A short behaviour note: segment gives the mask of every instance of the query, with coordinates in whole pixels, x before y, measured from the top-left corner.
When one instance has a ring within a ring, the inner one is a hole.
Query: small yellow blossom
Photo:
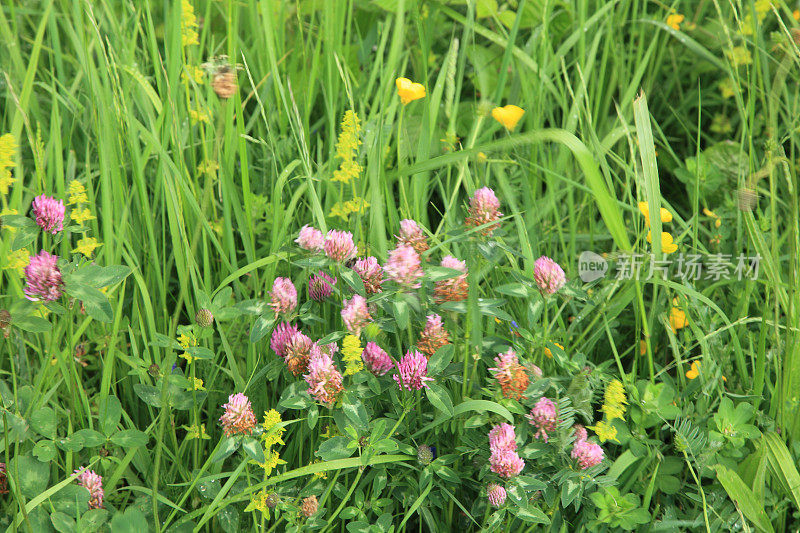
[[[8,253],[3,270],[12,270],[17,272],[19,276],[24,275],[24,270],[30,262],[29,252],[25,248],[17,250]]]
[[[703,213],[707,216],[711,217],[715,219],[715,227],[718,228],[721,226],[722,222],[720,217],[714,212],[707,208],[703,208]]]
[[[182,426],[187,432],[186,438],[190,440],[193,439],[201,439],[206,440],[211,438],[207,435],[204,424],[198,424],[200,425],[186,426]]]
[[[274,445],[278,444],[285,445],[284,441],[282,439],[282,435],[287,430],[283,427],[274,427],[281,422],[281,416],[274,408],[269,411],[265,412],[263,425],[264,431],[262,437],[265,448],[269,449]]]
[[[264,469],[265,476],[269,476],[276,467],[281,464],[286,464],[286,461],[280,459],[279,452],[272,450],[274,451],[265,450],[265,455],[266,461],[263,463],[256,463]]]
[[[361,122],[356,113],[352,110],[347,110],[344,115],[341,125],[341,130],[338,139],[336,147],[337,156],[345,161],[352,160],[356,157],[360,146],[362,142],[360,138],[361,126]]]
[[[202,379],[198,378],[189,377],[190,387],[186,390],[191,391],[202,391],[206,390]]]
[[[192,124],[203,123],[209,123],[209,116],[206,111],[200,109],[194,110],[196,109],[189,109],[189,114]]]
[[[724,135],[731,132],[733,129],[730,119],[724,114],[718,113],[713,117],[712,122],[710,129],[712,132]]]
[[[0,194],[7,195],[10,187],[16,180],[8,169],[0,167]]]
[[[759,21],[759,22],[763,21],[771,9],[771,4],[770,0],[756,0],[754,6],[754,10]]]
[[[687,378],[692,380],[698,377],[699,376],[699,372],[700,364],[698,361],[695,361],[691,363],[690,370],[688,370],[685,374]]]
[[[684,21],[685,17],[683,14],[673,13],[668,16],[666,20],[666,24],[673,29],[680,32],[680,24]]]
[[[718,83],[721,95],[723,99],[728,99],[734,97],[736,93],[734,88],[733,81],[729,78],[725,78]]]
[[[426,97],[426,89],[422,84],[413,82],[406,78],[401,77],[396,79],[397,92],[403,104],[406,105],[412,101]]]
[[[204,83],[205,75],[205,71],[199,67],[186,65],[184,70],[181,74],[181,78],[184,83],[187,83],[191,80],[195,82],[196,84],[201,85]]]
[[[545,346],[544,351],[544,355],[549,358],[550,358],[554,357],[551,351],[548,347]],[[552,343],[559,348],[564,352],[564,348],[561,344],[557,343]]]
[[[613,425],[609,423],[604,420],[599,420],[595,426],[588,426],[588,429],[592,429],[597,435],[601,442],[605,442],[610,440],[616,442],[620,442],[617,438],[617,428]]]
[[[182,333],[177,339],[180,346],[185,350],[198,345],[197,339],[193,335],[189,334],[189,335]],[[181,357],[187,360],[187,364],[190,364],[196,359],[186,352],[180,354],[180,358]]]
[[[738,66],[748,65],[752,63],[752,56],[750,51],[745,47],[741,46],[737,46],[725,52],[728,58],[734,67],[740,67]]]
[[[685,312],[677,307],[672,307],[670,311],[669,319],[669,323],[673,333],[677,333],[677,330],[685,327],[688,323]]]
[[[67,191],[69,195],[68,201],[68,205],[80,204],[88,202],[88,197],[86,191],[86,187],[77,180],[71,180]]]
[[[92,256],[94,250],[98,247],[102,246],[102,244],[99,244],[95,238],[89,237],[84,237],[78,241],[76,248],[72,250],[72,253],[80,253],[89,258]]]
[[[477,155],[477,160],[479,163],[483,163],[487,162],[488,159],[487,155],[483,152],[479,152]]]
[[[339,217],[346,221],[349,219],[350,212],[346,204],[347,203],[337,202],[331,209],[329,216],[334,217]]]
[[[794,10],[792,13],[792,17],[796,20],[800,21],[800,10]]]
[[[624,421],[624,414],[626,410],[625,405],[628,403],[626,398],[624,386],[620,381],[615,379],[610,382],[606,387],[604,398],[604,403],[601,408],[607,417],[609,421],[619,418]]]
[[[663,253],[668,254],[675,252],[677,249],[677,244],[673,243],[673,238],[671,234],[667,232],[662,232],[661,237],[661,248]],[[652,235],[649,231],[647,237],[647,242],[652,243]]]
[[[357,213],[361,214],[365,213],[370,204],[363,198],[359,197],[355,197],[344,204],[345,206],[350,213]]]
[[[12,134],[5,134],[0,137],[0,165],[7,167],[15,166],[14,159],[14,155],[18,147],[15,139]]]
[[[649,211],[649,206],[647,202],[643,201],[638,203],[638,207],[640,211],[643,215],[648,228],[650,226]],[[673,217],[671,213],[666,209],[662,207],[660,210],[660,217],[662,223],[668,223],[672,221]]]
[[[319,471],[321,472],[316,472],[312,475],[317,478],[322,479],[327,479],[327,471]],[[322,461],[318,459],[309,464],[311,465],[321,463]]]
[[[87,221],[95,218],[88,207],[82,208],[79,207],[72,210],[70,214],[70,218],[76,222],[77,224],[82,225]]]
[[[198,26],[197,22],[197,18],[195,14],[193,5],[187,0],[182,0],[181,21],[181,29],[182,45],[187,46],[199,44],[198,34],[196,30]]]
[[[515,105],[507,105],[503,107],[495,107],[491,113],[492,117],[501,124],[509,131],[513,131],[524,114],[525,112],[523,109]]]
[[[355,374],[364,369],[361,355],[363,351],[359,338],[353,335],[347,335],[342,342],[342,358],[346,365],[344,375],[346,376]]]
[[[247,507],[245,508],[245,512],[261,511],[265,518],[269,518],[269,510],[267,506],[267,501],[268,495],[263,489],[254,495],[251,500]]]
[[[331,179],[342,183],[349,184],[353,179],[358,177],[363,169],[359,163],[353,160],[346,160],[341,163],[339,168],[335,170]]]

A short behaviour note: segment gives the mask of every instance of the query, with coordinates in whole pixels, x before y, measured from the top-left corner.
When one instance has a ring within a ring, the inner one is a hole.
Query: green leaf
[[[114,533],[141,533],[149,531],[148,525],[145,516],[137,509],[133,507],[129,507],[125,512],[117,512],[111,521],[110,528]]]
[[[481,413],[487,411],[493,412],[501,416],[511,423],[515,422],[513,416],[509,410],[500,404],[486,400],[467,400],[455,407],[454,413],[455,417],[469,411],[475,411]]]
[[[119,399],[114,396],[109,396],[99,402],[99,425],[100,429],[105,435],[109,435],[115,431],[121,418],[122,412],[122,408]]]
[[[39,226],[27,226],[25,227],[18,228],[12,244],[11,251],[15,251],[27,246],[35,240],[39,233]]]
[[[111,442],[123,448],[128,448],[141,447],[146,445],[149,439],[147,435],[143,432],[135,429],[129,429],[127,430],[122,430],[114,434],[110,438]]]
[[[366,410],[362,402],[355,394],[348,393],[343,397],[342,409],[344,413],[357,429],[362,430],[366,430],[369,425],[369,418]]]
[[[87,284],[76,282],[67,282],[64,287],[64,291],[82,302],[87,314],[96,320],[106,323],[112,322],[113,318],[113,311],[109,302],[106,296],[96,288]]]
[[[225,440],[221,443],[219,448],[213,459],[214,462],[219,462],[225,459],[234,453],[238,448],[240,444],[240,440],[233,438],[225,437]]]
[[[718,463],[715,467],[718,479],[731,499],[742,512],[760,531],[770,533],[775,532],[763,507],[758,501],[751,490],[741,479],[735,472]]]
[[[454,355],[455,349],[454,344],[448,344],[439,348],[431,357],[428,362],[428,376],[433,377],[437,375],[449,365]]]
[[[30,418],[31,427],[41,435],[50,439],[55,439],[56,435],[56,416],[54,410],[49,407],[42,407],[33,413]]]
[[[161,408],[161,391],[152,385],[138,383],[133,386],[134,391],[139,398],[146,404],[156,408]]]
[[[455,278],[465,274],[461,270],[437,266],[430,266],[432,267],[427,267],[425,273],[427,278],[431,281],[435,282]]]
[[[253,438],[248,438],[243,440],[242,447],[245,452],[249,456],[254,460],[259,463],[264,463],[266,460],[264,453],[264,450],[259,441]]]
[[[109,512],[105,509],[92,509],[84,513],[79,520],[79,530],[83,533],[92,533],[99,530],[109,519]]]
[[[393,315],[397,324],[398,330],[403,330],[407,328],[409,324],[409,310],[407,302],[397,299],[393,301]]]
[[[429,400],[434,407],[445,414],[449,418],[454,415],[454,410],[451,398],[448,390],[440,384],[433,382],[431,382],[426,390],[426,394]]]
[[[499,286],[494,290],[500,293],[514,297],[525,298],[529,298],[529,293],[526,287],[521,283],[510,283]]]
[[[35,445],[32,451],[32,453],[40,462],[47,463],[56,458],[56,450],[54,442],[51,440],[40,440]]]
[[[772,470],[784,491],[792,498],[796,507],[800,509],[800,475],[788,450],[785,444],[777,434],[771,432],[763,434],[763,438],[766,445],[767,457]]]
[[[51,522],[55,530],[61,533],[72,533],[76,531],[76,522],[72,517],[60,512],[55,512],[50,515]]]
[[[323,461],[328,461],[338,459],[344,459],[352,456],[355,450],[347,447],[350,440],[348,437],[342,436],[337,436],[326,440],[321,443],[316,453]]]
[[[96,447],[101,445],[107,441],[106,437],[98,431],[87,428],[76,432],[72,436],[72,438],[79,438],[82,442],[84,447]]]
[[[38,495],[46,489],[48,484],[50,471],[50,466],[30,456],[25,455],[15,457],[11,459],[7,468],[7,472],[9,476],[18,476],[17,481],[18,486],[21,493],[28,498],[32,498]]]
[[[82,267],[76,270],[64,279],[68,283],[73,282],[88,285],[97,289],[109,286],[115,285],[125,279],[132,272],[128,266],[116,265],[105,267],[90,264]]]
[[[52,326],[50,322],[44,318],[33,316],[26,316],[18,317],[14,316],[12,322],[12,326],[31,333],[40,333],[49,332]]]
[[[259,341],[272,330],[275,320],[273,316],[267,315],[260,315],[255,321],[250,333],[250,342],[255,343]]]
[[[356,272],[350,269],[342,268],[339,272],[340,277],[353,291],[362,296],[366,296],[366,290],[362,280]]]

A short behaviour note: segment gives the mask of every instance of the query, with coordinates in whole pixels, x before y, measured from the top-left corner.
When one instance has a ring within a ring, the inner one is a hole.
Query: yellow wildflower
[[[12,134],[5,134],[0,137],[0,166],[9,167],[15,166],[14,161],[14,155],[18,147],[15,139]]]
[[[618,418],[624,421],[624,414],[626,410],[625,406],[627,403],[624,386],[620,381],[615,379],[610,382],[606,387],[604,398],[604,403],[601,409],[610,421]]]
[[[181,78],[184,83],[188,83],[192,79],[196,84],[201,85],[204,83],[205,76],[205,72],[202,68],[194,66],[186,65],[184,70],[181,74]]]
[[[360,138],[361,126],[360,120],[357,115],[353,110],[347,110],[344,115],[341,125],[341,131],[339,135],[336,147],[337,156],[345,161],[352,160],[357,156],[359,147],[362,143]]]
[[[662,232],[661,237],[661,244],[662,252],[666,254],[672,253],[677,250],[677,245],[673,243],[673,238],[671,234],[667,232]],[[652,237],[651,232],[648,232],[647,238],[647,242],[652,243]]]
[[[725,114],[719,113],[713,117],[711,127],[710,125],[710,130],[715,133],[722,134],[726,134],[731,132],[733,128],[730,120]]]
[[[332,181],[336,181],[348,184],[353,179],[359,176],[359,175],[363,169],[359,163],[353,160],[344,160],[339,167],[333,174]]]
[[[554,357],[551,351],[548,347],[545,346],[544,351],[544,355],[549,358],[550,358]],[[561,344],[557,343],[552,343],[559,348],[564,352],[564,348]]]
[[[72,210],[70,214],[70,218],[76,222],[77,224],[82,225],[87,221],[95,218],[88,207],[84,208],[79,207]]]
[[[69,193],[68,205],[80,204],[88,202],[88,198],[85,187],[77,180],[72,179],[68,187],[68,195]]]
[[[369,207],[369,203],[363,198],[359,197],[355,197],[344,204],[345,206],[350,213],[358,213],[362,214],[366,212],[367,207]]]
[[[204,424],[198,424],[200,425],[186,426],[182,426],[187,432],[186,438],[190,440],[193,439],[201,439],[206,440],[211,438],[207,435]]]
[[[721,95],[724,99],[728,99],[734,97],[736,93],[731,78],[725,78],[718,83]]]
[[[189,109],[189,114],[192,124],[203,123],[209,123],[209,115],[204,110],[200,109],[194,110],[196,109]]]
[[[361,356],[363,351],[359,338],[353,335],[347,335],[342,342],[342,357],[345,364],[345,376],[356,374],[363,369],[363,362]]]
[[[78,241],[76,248],[72,250],[72,253],[80,253],[87,257],[91,257],[93,253],[96,248],[103,245],[98,243],[96,239],[91,237],[84,237]]]
[[[750,51],[745,47],[741,46],[737,46],[725,52],[727,57],[734,67],[740,67],[738,66],[748,65],[752,63],[752,56]]]
[[[317,478],[323,479],[327,479],[327,471],[321,471],[319,472],[315,472],[313,475]],[[322,462],[322,461],[318,459],[314,461],[309,465],[317,464]]]
[[[4,195],[8,194],[9,188],[16,180],[8,169],[0,167],[0,194]]]
[[[638,207],[640,211],[643,215],[648,228],[650,226],[649,213],[649,206],[647,202],[643,201],[638,203]],[[665,208],[660,208],[660,217],[662,223],[668,223],[672,221],[673,217],[671,213]]]
[[[491,113],[492,117],[501,124],[509,131],[513,131],[525,112],[523,109],[515,105],[507,105],[503,107],[495,107]]]
[[[285,427],[279,427],[272,431],[275,426],[281,422],[281,416],[274,408],[269,411],[265,412],[263,425],[264,431],[262,438],[264,442],[265,448],[270,448],[274,445],[279,444],[285,444],[281,437],[285,431]]]
[[[337,202],[331,209],[329,216],[334,217],[339,217],[346,221],[349,219],[350,212],[346,204],[347,203]]]
[[[403,104],[406,105],[412,101],[426,97],[426,90],[424,86],[419,83],[416,83],[406,78],[401,77],[396,79],[397,92]]]
[[[690,370],[688,370],[685,374],[688,379],[694,379],[698,377],[699,375],[699,371],[700,363],[697,361],[695,361],[691,363]]]
[[[759,21],[760,22],[764,20],[764,19],[771,9],[771,5],[770,0],[756,0],[754,6],[754,10]]]
[[[195,14],[193,5],[187,0],[182,0],[181,23],[182,46],[187,46],[199,44],[198,34],[196,30],[198,26],[197,22],[197,18]]]
[[[617,428],[604,420],[599,420],[595,426],[588,426],[588,429],[592,429],[597,435],[601,442],[611,441],[620,442],[617,438]]]
[[[186,390],[191,391],[205,391],[203,380],[198,378],[189,377],[190,387]]]
[[[286,464],[286,461],[280,459],[278,451],[273,451],[265,450],[265,455],[266,461],[263,463],[257,463],[265,470],[265,476],[269,476],[274,469],[280,464]]]
[[[683,14],[673,13],[668,16],[666,20],[666,24],[673,29],[680,32],[680,24],[684,21],[685,17]]]
[[[30,257],[28,252],[25,248],[17,250],[11,252],[7,255],[7,259],[3,268],[5,270],[15,270],[18,274],[20,276],[24,275],[24,270],[30,262]]]
[[[707,216],[711,217],[715,219],[715,227],[719,228],[722,224],[721,219],[718,215],[709,209],[704,207],[703,212],[706,216]]]
[[[792,17],[796,20],[800,21],[800,10],[794,10],[792,13]]]
[[[669,323],[673,333],[677,333],[677,330],[685,327],[688,323],[686,317],[685,312],[677,307],[672,307],[670,311],[669,319]]]
[[[193,335],[189,334],[189,335],[181,333],[177,340],[181,347],[185,350],[198,345],[197,339]],[[190,355],[186,351],[179,356],[187,360],[187,364],[190,364],[196,359]]]
[[[269,510],[267,506],[267,501],[268,495],[263,489],[254,495],[244,512],[261,511],[263,515],[267,518],[269,517]]]

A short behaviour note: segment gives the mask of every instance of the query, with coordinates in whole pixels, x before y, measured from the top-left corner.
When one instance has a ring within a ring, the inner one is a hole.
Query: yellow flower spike
[[[77,224],[82,225],[87,221],[95,218],[88,207],[84,208],[79,207],[72,210],[70,214],[70,218],[76,222]]]
[[[503,107],[495,107],[491,113],[493,118],[505,127],[509,131],[513,131],[518,123],[526,112],[521,108],[515,105],[507,105]]]
[[[88,202],[88,197],[86,193],[86,188],[78,180],[72,179],[68,187],[68,195],[69,193],[68,205],[80,204]]]
[[[426,89],[422,84],[413,82],[406,78],[396,78],[397,93],[403,104],[406,105],[412,101],[426,97]]]
[[[628,404],[626,397],[624,386],[618,379],[613,379],[606,387],[604,395],[604,402],[601,409],[607,417],[609,422],[617,418],[624,420],[624,414],[626,410],[625,404]]]
[[[685,16],[681,14],[670,14],[666,20],[666,24],[673,29],[680,32],[680,27],[681,23],[685,20]]]
[[[346,376],[355,374],[364,369],[363,368],[362,354],[363,350],[359,338],[353,335],[347,335],[342,342],[342,358],[346,365],[344,375]]]
[[[700,363],[696,361],[692,363],[690,369],[685,374],[687,378],[692,380],[698,377],[699,375],[699,371]]]
[[[595,426],[587,426],[587,429],[592,429],[596,434],[601,442],[612,441],[619,443],[617,436],[617,428],[604,420],[600,420]]]
[[[193,5],[187,0],[182,0],[181,24],[182,44],[184,46],[196,45],[199,44],[198,34],[196,30],[198,26],[197,22],[197,18],[195,14]]]
[[[13,183],[17,181],[12,175],[8,169],[0,167],[0,194],[4,195],[8,195],[9,188]]]
[[[103,245],[99,244],[95,238],[89,237],[84,237],[77,242],[76,248],[72,250],[72,253],[80,253],[89,258],[91,257],[95,249]]]

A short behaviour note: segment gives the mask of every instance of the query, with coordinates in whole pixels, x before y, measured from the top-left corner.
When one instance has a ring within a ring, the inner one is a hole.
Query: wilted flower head
[[[544,442],[548,442],[549,437],[547,431],[551,432],[555,430],[557,419],[557,415],[556,404],[551,400],[545,397],[541,397],[527,416],[531,424],[535,426],[538,430],[535,435],[535,438],[543,437]]]
[[[256,423],[256,419],[250,401],[247,396],[242,393],[237,393],[229,396],[228,402],[222,406],[225,411],[219,419],[224,431],[227,436],[238,434],[250,434]]]
[[[78,474],[77,481],[79,485],[87,489],[90,495],[89,505],[89,509],[98,509],[103,508],[104,491],[102,486],[103,481],[102,477],[91,470],[81,469],[76,469],[73,473]]]
[[[417,452],[417,456],[418,460],[422,465],[426,465],[430,464],[433,459],[433,453],[431,447],[424,444],[418,446]]]
[[[350,300],[345,300],[341,315],[346,327],[351,334],[357,337],[360,336],[361,331],[371,319],[371,316],[368,309],[366,299],[356,293]]]
[[[404,357],[395,365],[397,372],[393,377],[400,389],[415,390],[419,390],[423,388],[429,388],[426,381],[433,381],[432,378],[427,377],[427,358],[416,350],[412,351],[408,351]]]
[[[43,194],[35,197],[32,203],[32,211],[37,223],[45,232],[49,232],[53,234],[63,230],[63,222],[65,214],[65,207],[62,201],[54,199]]]
[[[584,441],[588,439],[588,433],[586,429],[583,425],[579,424],[575,424],[573,427],[573,433],[575,437],[575,442]]]
[[[320,230],[305,224],[301,229],[298,238],[294,241],[302,248],[314,252],[322,252],[325,238]]]
[[[419,254],[410,246],[401,244],[389,253],[389,257],[384,269],[388,277],[407,288],[419,288],[422,284],[418,281],[424,274],[421,268],[421,264]]]
[[[303,499],[301,506],[301,511],[304,516],[308,518],[312,516],[317,512],[318,508],[318,502],[316,496],[312,495]]]
[[[369,256],[365,258],[357,260],[353,267],[353,269],[359,276],[364,284],[367,294],[373,294],[382,292],[383,274],[383,270],[374,256]]]
[[[272,289],[270,293],[271,299],[271,306],[277,316],[282,313],[290,313],[297,307],[297,292],[295,287],[290,279],[282,277],[278,277],[274,281]]]
[[[553,294],[562,288],[566,282],[565,274],[562,268],[553,260],[545,256],[541,256],[534,262],[534,279],[542,292],[548,294]]]
[[[464,274],[447,279],[436,281],[434,285],[434,297],[438,304],[447,301],[461,301],[467,298],[468,294],[467,268],[465,262],[459,260],[453,256],[447,255],[442,260],[440,264],[443,267],[461,271]]]
[[[4,462],[0,462],[0,494],[9,494],[7,483],[6,465]]]
[[[499,210],[500,203],[493,190],[487,187],[483,187],[475,192],[470,201],[470,205],[468,211],[468,216],[465,221],[466,226],[477,227],[496,222],[503,215]],[[490,235],[499,226],[499,222],[483,228],[480,232],[486,236]]]
[[[427,316],[426,326],[420,335],[420,338],[417,344],[418,349],[429,356],[431,356],[440,348],[449,344],[449,333],[444,329],[441,317],[437,314],[432,314]]]
[[[298,332],[293,335],[285,346],[284,351],[284,359],[288,369],[296,376],[298,376],[307,371],[309,362],[312,357],[318,354],[322,353],[318,345],[303,333]]]
[[[358,251],[356,246],[353,241],[352,233],[344,231],[330,230],[325,237],[324,246],[325,255],[336,262],[343,263],[357,256]]]
[[[429,249],[426,236],[417,222],[410,219],[405,219],[400,222],[400,233],[396,236],[398,240],[398,244],[402,244],[412,246],[417,253],[421,254]]]
[[[490,449],[492,453],[503,451],[515,451],[517,447],[515,432],[515,428],[510,424],[506,423],[502,423],[494,426],[489,433],[489,437]]]
[[[342,375],[336,368],[331,357],[328,355],[320,352],[311,357],[308,366],[309,373],[304,376],[305,380],[309,384],[308,393],[320,402],[332,408],[342,391]]]
[[[525,367],[520,364],[516,353],[511,348],[507,351],[499,354],[494,358],[496,366],[488,369],[494,373],[494,375],[501,387],[504,397],[518,400],[522,398],[524,393],[528,386],[530,381]]]
[[[367,369],[375,375],[380,376],[384,375],[393,367],[393,362],[387,353],[379,346],[373,342],[368,342],[365,347],[362,353],[362,359]]]
[[[333,293],[333,286],[337,283],[337,279],[329,276],[325,273],[320,271],[318,274],[310,278],[308,284],[308,290],[310,298],[316,301],[323,301]]]
[[[271,338],[270,347],[279,357],[284,357],[285,351],[285,347],[294,335],[299,332],[298,326],[283,321],[274,328]]]
[[[32,301],[53,301],[58,299],[61,295],[61,290],[63,283],[61,273],[57,265],[58,256],[52,255],[42,249],[36,256],[31,256],[29,264],[24,270],[26,285],[24,292],[27,298]]]
[[[578,461],[578,463],[582,469],[586,469],[601,463],[604,457],[604,453],[602,449],[598,444],[585,440],[575,441],[572,451],[571,456]]]
[[[487,496],[489,501],[491,505],[495,507],[499,507],[503,505],[506,499],[507,494],[505,489],[501,486],[497,484],[490,483],[487,488]]]

